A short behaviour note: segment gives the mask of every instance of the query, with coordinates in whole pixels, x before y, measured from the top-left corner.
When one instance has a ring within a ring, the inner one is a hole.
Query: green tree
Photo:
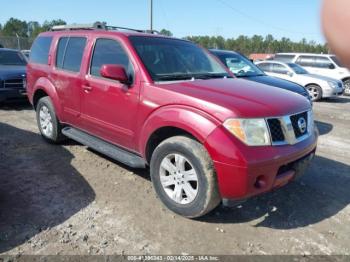
[[[166,29],[162,29],[160,32],[161,35],[168,36],[173,36],[172,32]]]
[[[28,29],[27,23],[26,21],[22,21],[18,19],[14,18],[10,18],[5,24],[2,30],[2,31],[3,36],[14,36],[27,37]]]

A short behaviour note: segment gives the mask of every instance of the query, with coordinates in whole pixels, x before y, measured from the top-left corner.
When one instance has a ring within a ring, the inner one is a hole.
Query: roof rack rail
[[[118,30],[132,31],[142,33],[156,34],[160,34],[158,31],[154,30],[144,30],[129,28],[125,27],[111,26],[106,25],[106,23],[96,22],[92,24],[81,24],[61,25],[54,26],[49,30],[51,31],[55,31],[74,30],[97,30],[95,29],[102,30]]]
[[[77,24],[65,25],[61,25],[53,26],[50,30],[50,31],[54,31],[71,30],[82,30],[80,29],[87,30],[91,30],[95,29],[106,30],[106,23],[96,22],[92,24]]]

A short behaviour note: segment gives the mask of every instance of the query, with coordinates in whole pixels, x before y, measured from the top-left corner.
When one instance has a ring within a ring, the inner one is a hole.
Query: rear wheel
[[[212,161],[203,145],[196,141],[190,138],[181,136],[176,136],[163,141],[155,150],[152,156],[150,168],[152,181],[156,192],[163,203],[171,210],[176,213],[186,217],[193,218],[202,216],[209,212],[217,206],[221,200],[217,184],[216,175]]]
[[[344,95],[350,96],[350,79],[348,79],[344,81]]]
[[[54,143],[58,143],[65,139],[64,135],[61,132],[62,126],[57,117],[55,113],[54,107],[52,102],[50,98],[47,96],[40,99],[37,104],[36,111],[36,115],[38,127],[43,138],[49,142]]]
[[[316,85],[308,85],[306,88],[308,91],[311,97],[312,101],[317,101],[321,99],[322,97],[322,90],[320,86]]]

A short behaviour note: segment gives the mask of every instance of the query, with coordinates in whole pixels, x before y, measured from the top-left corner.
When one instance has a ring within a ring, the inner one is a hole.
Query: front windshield
[[[238,77],[249,77],[265,75],[263,71],[260,69],[253,63],[249,60],[243,56],[237,54],[231,53],[219,53],[221,54],[216,54],[221,61],[223,63],[229,68],[231,72],[235,74]]]
[[[333,61],[338,67],[344,67],[344,66],[339,60],[336,56],[330,56],[330,57]]]
[[[27,63],[23,55],[18,52],[14,51],[0,50],[0,65],[12,65],[25,66]]]
[[[175,39],[157,37],[131,36],[129,38],[135,49],[148,71],[154,81],[169,81],[178,80],[203,79],[230,77],[226,70],[213,58],[201,48],[191,42]]]
[[[296,64],[292,63],[288,63],[288,66],[297,74],[308,74],[308,71],[303,68],[300,66]]]

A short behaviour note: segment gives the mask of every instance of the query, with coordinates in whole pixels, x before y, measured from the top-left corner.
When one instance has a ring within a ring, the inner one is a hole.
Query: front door
[[[139,84],[135,77],[135,67],[132,63],[127,53],[120,42],[115,39],[100,38],[96,40],[94,49],[91,58],[89,71],[86,77],[86,80],[82,87],[82,104],[81,117],[83,129],[92,134],[102,138],[110,142],[128,149],[135,149],[134,138],[139,97]],[[100,67],[105,64],[111,64],[122,65],[125,69],[131,82],[129,86],[113,80],[104,78],[100,75]]]

